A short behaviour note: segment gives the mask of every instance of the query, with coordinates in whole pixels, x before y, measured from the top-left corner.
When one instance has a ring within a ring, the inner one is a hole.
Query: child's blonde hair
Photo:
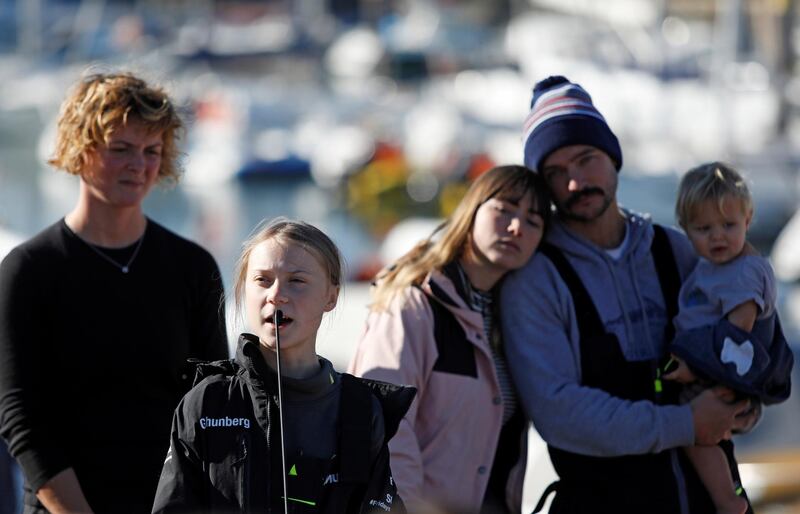
[[[688,171],[682,178],[679,186],[675,210],[676,217],[679,224],[685,230],[691,220],[695,210],[700,203],[709,200],[715,201],[721,212],[725,197],[730,196],[742,202],[742,207],[746,213],[753,213],[753,204],[750,192],[744,179],[734,168],[727,164],[716,161],[698,166]]]
[[[243,243],[241,254],[237,261],[234,276],[235,281],[233,290],[236,314],[240,314],[244,296],[247,269],[250,256],[255,246],[265,241],[274,240],[284,243],[293,243],[298,245],[315,257],[325,270],[331,285],[337,287],[341,286],[343,274],[343,259],[337,246],[326,234],[314,226],[305,222],[291,220],[284,217],[279,217],[267,222],[263,222],[257,227],[252,235]]]
[[[133,117],[145,125],[148,131],[162,134],[161,166],[159,172],[159,180],[176,183],[181,173],[176,142],[183,127],[180,117],[165,91],[160,88],[150,86],[143,80],[129,73],[101,73],[87,76],[79,82],[62,104],[58,122],[55,151],[48,163],[71,174],[80,175],[88,162],[90,151],[107,142],[111,134]]]

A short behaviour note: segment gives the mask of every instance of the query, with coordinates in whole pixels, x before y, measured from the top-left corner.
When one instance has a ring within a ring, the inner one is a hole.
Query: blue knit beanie
[[[587,145],[595,147],[607,153],[614,162],[618,171],[622,165],[622,152],[618,141],[603,117],[593,105],[590,95],[579,85],[571,82],[563,76],[551,76],[537,83],[534,88],[530,112],[525,122],[523,136],[525,165],[538,172],[546,157],[563,146],[574,145]]]

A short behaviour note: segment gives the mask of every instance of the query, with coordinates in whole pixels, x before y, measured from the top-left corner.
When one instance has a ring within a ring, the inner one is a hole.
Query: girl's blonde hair
[[[678,223],[685,231],[697,207],[703,202],[709,200],[715,201],[721,212],[726,195],[741,200],[744,212],[752,212],[753,204],[750,192],[744,179],[734,168],[724,163],[716,161],[701,165],[690,170],[682,177],[678,191],[675,212]]]
[[[88,163],[90,151],[108,142],[110,135],[132,117],[143,123],[150,132],[162,134],[162,156],[159,180],[176,183],[181,173],[176,143],[179,138],[183,123],[168,96],[162,89],[150,86],[143,80],[129,73],[110,74],[100,73],[87,76],[79,82],[62,104],[58,122],[55,151],[48,163],[71,174],[80,175]]]
[[[236,263],[234,275],[234,294],[235,310],[237,314],[241,313],[244,296],[247,269],[251,253],[256,246],[264,241],[273,240],[289,244],[297,244],[316,258],[326,272],[331,285],[337,287],[341,286],[343,274],[343,259],[337,246],[326,234],[314,226],[302,221],[295,221],[283,217],[279,217],[267,222],[262,222],[242,245],[242,251]]]
[[[539,176],[524,166],[507,165],[493,168],[480,176],[472,184],[451,216],[428,237],[399,259],[395,263],[378,274],[372,293],[373,299],[371,309],[376,310],[386,309],[394,296],[408,286],[421,284],[425,276],[432,270],[440,270],[447,264],[460,257],[467,248],[476,213],[479,207],[488,200],[495,197],[517,201],[530,193],[533,197],[534,207],[542,217],[546,225],[550,211],[550,201],[545,184]]]

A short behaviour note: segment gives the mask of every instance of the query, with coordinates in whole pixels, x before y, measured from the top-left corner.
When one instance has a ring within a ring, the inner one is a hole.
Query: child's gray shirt
[[[697,265],[681,287],[679,298],[679,311],[674,321],[676,331],[680,332],[716,323],[739,305],[751,300],[755,302],[759,309],[758,319],[763,319],[772,315],[775,310],[777,293],[774,273],[767,259],[757,255],[743,255],[725,264],[717,265],[703,258],[699,259]]]

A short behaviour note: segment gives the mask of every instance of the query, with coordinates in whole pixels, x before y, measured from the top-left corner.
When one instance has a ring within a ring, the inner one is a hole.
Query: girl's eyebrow
[[[292,274],[311,274],[311,271],[310,271],[303,269],[297,269],[293,270],[290,270],[285,273]],[[272,272],[276,271],[272,268],[256,268],[252,270],[255,272]]]
[[[497,197],[493,197],[492,199],[508,203],[516,207],[519,207],[520,200],[516,199]],[[543,217],[542,211],[540,210],[534,205],[528,209],[528,214],[534,214]]]

